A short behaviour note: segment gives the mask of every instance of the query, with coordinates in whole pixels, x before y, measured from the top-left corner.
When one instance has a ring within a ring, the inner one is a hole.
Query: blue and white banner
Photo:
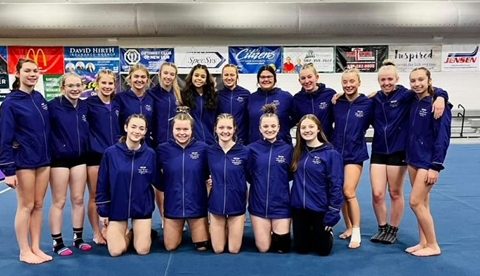
[[[228,51],[227,47],[175,47],[175,56],[174,60],[180,74],[188,74],[192,68],[197,64],[201,64],[206,65],[208,69],[211,74],[221,74],[223,66],[227,64]]]
[[[139,63],[145,66],[151,74],[157,73],[162,63],[167,62],[174,63],[174,48],[120,48],[120,59],[121,73],[128,73],[130,68],[135,64]]]
[[[441,61],[442,49],[441,45],[420,45],[416,46],[394,45],[389,45],[389,60],[394,62],[399,72],[409,72],[415,68],[420,67],[424,67],[432,71],[441,71]]]
[[[443,45],[442,50],[442,71],[480,71],[479,62],[479,45]]]
[[[96,74],[103,69],[108,69],[117,73],[119,72],[119,47],[115,46],[93,46],[89,47],[64,47],[65,72],[72,72],[78,74],[82,77],[86,87],[85,95],[91,95],[95,87],[94,86]]]
[[[282,48],[278,46],[261,46],[259,47],[229,47],[229,57],[230,63],[237,65],[240,73],[257,73],[262,66],[269,65],[275,68],[277,72],[281,72],[282,66]]]

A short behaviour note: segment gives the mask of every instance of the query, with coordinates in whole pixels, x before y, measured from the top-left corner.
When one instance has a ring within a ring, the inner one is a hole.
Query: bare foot
[[[441,251],[439,247],[438,246],[433,248],[431,247],[425,247],[416,251],[412,252],[411,254],[415,256],[424,257],[432,256],[436,256],[441,254]]]
[[[35,254],[31,251],[29,251],[27,252],[20,253],[19,258],[20,261],[30,264],[40,264],[46,261]]]
[[[41,250],[39,249],[32,249],[32,252],[36,255],[42,259],[46,262],[50,261],[54,258],[52,256],[48,255]]]
[[[425,247],[425,245],[421,244],[417,244],[417,245],[409,247],[405,249],[405,252],[410,253],[410,254]]]
[[[101,233],[97,233],[99,234],[94,234],[94,236],[93,240],[95,244],[100,245],[106,245],[106,241],[104,237]]]
[[[350,228],[348,229],[347,229],[341,234],[339,236],[340,239],[344,239],[345,240],[350,238],[352,234],[352,229]]]

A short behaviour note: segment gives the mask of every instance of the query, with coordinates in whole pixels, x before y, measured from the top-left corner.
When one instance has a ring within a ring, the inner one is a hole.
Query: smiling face
[[[420,96],[424,96],[428,94],[428,89],[432,82],[428,75],[426,71],[421,69],[417,69],[419,70],[415,70],[410,73],[410,84],[411,88],[416,94]]]
[[[138,69],[138,70],[133,71],[130,76],[130,80],[131,88],[134,90],[138,91],[142,91],[146,90],[149,79],[148,80],[148,75],[146,71],[142,69]]]
[[[101,94],[106,97],[110,97],[115,91],[115,80],[113,75],[107,74],[101,74],[98,79],[97,84],[97,91]]]
[[[65,96],[66,97],[70,100],[77,100],[79,99],[84,87],[82,81],[80,77],[76,75],[70,75],[65,78],[63,84],[62,89]]]
[[[219,118],[215,127],[215,133],[217,134],[219,141],[226,143],[234,140],[235,128],[234,123],[232,118],[221,118],[220,120]]]
[[[16,77],[19,78],[20,85],[20,89],[23,91],[31,90],[34,88],[38,81],[40,74],[39,68],[38,67],[35,63],[31,62],[24,62],[21,67],[16,73]]]
[[[312,120],[307,118],[302,121],[300,125],[300,134],[303,139],[308,143],[313,141],[318,140],[318,135],[320,132],[319,126]]]
[[[205,69],[199,68],[195,70],[192,75],[192,82],[195,87],[195,88],[199,88],[203,87],[206,83],[207,79],[207,73]]]
[[[162,65],[161,69],[160,70],[159,75],[162,87],[166,88],[168,89],[172,87],[173,83],[176,78],[177,74],[177,69],[170,65]]]
[[[349,72],[342,75],[342,86],[343,90],[346,95],[354,95],[358,93],[358,89],[360,85],[360,82],[357,74],[353,72]]]
[[[269,71],[265,70],[261,72],[258,79],[259,85],[262,90],[268,90],[266,91],[273,89],[275,85],[275,78],[274,74]]]
[[[313,68],[309,67],[306,67],[300,71],[299,77],[299,81],[301,85],[305,92],[307,92],[307,93],[316,91],[318,88],[317,84],[319,80],[319,76],[318,75]]]
[[[381,68],[381,69],[378,75],[378,80],[381,90],[385,93],[390,93],[394,91],[399,78],[394,68],[386,67],[385,68]]]
[[[144,137],[147,131],[146,122],[144,119],[140,118],[132,117],[124,127],[126,134],[127,141],[129,141],[133,143],[140,143],[140,142]]]
[[[224,86],[230,89],[234,89],[237,84],[238,78],[237,69],[234,67],[228,66],[230,67],[224,67],[222,74],[222,75]]]
[[[274,142],[279,132],[280,128],[278,117],[274,115],[275,116],[266,116],[262,118],[260,124],[259,129],[264,139],[270,142]]]
[[[173,129],[173,136],[177,144],[178,144],[183,147],[189,144],[192,138],[192,128],[191,121],[187,120],[182,120],[176,119],[174,120]]]

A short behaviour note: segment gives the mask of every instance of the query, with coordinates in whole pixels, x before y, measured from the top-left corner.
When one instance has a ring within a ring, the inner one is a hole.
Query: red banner
[[[8,70],[9,74],[16,74],[16,65],[20,58],[28,58],[34,60],[38,65],[40,69],[42,74],[64,74],[64,54],[63,47],[41,47],[19,46],[8,46]]]

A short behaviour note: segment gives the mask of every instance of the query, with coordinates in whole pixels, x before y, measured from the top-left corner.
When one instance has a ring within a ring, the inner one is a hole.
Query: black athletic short
[[[66,168],[70,169],[74,167],[79,165],[86,164],[86,157],[84,156],[79,158],[75,158],[69,159],[70,158],[56,159],[52,159],[51,165],[51,168]]]
[[[100,165],[103,154],[94,152],[92,152],[88,154],[86,158],[86,162],[87,166],[98,166]]]
[[[406,166],[406,155],[405,151],[401,151],[390,154],[384,154],[372,153],[370,163],[373,164],[381,164],[395,166]]]

